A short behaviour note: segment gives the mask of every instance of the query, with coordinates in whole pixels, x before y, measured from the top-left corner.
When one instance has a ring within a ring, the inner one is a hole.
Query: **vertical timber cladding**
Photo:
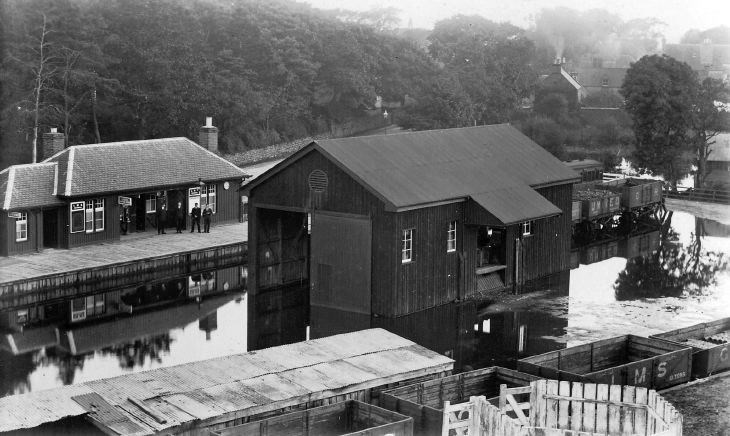
[[[371,314],[371,222],[368,216],[358,217],[316,211],[312,218],[311,269],[310,303],[314,306],[319,306],[366,314]]]
[[[569,269],[569,263],[571,228],[572,184],[564,184],[550,187],[537,189],[540,194],[563,211],[561,215],[533,221],[533,234],[522,238],[520,254],[521,258],[521,264],[519,270],[519,284],[555,273]],[[508,275],[514,280],[515,239],[520,237],[519,226],[511,226],[507,233],[508,263],[512,263],[511,268],[508,267]]]
[[[439,206],[429,207],[398,213],[396,221],[397,255],[397,279],[395,300],[388,314],[395,316],[414,312],[450,302],[468,295],[473,289],[465,289],[465,275],[474,274],[474,270],[466,271],[458,253],[464,249],[464,202],[459,202]],[[411,262],[401,263],[401,242],[402,234],[404,229],[413,229],[413,255]],[[457,221],[457,251],[447,252],[447,242],[448,226],[450,221]],[[474,253],[464,253],[467,258]]]

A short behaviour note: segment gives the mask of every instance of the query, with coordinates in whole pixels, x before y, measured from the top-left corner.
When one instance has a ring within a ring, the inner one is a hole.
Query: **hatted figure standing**
[[[159,211],[158,209],[157,222],[157,228],[158,234],[165,234],[165,229],[167,218],[167,212],[165,206],[166,205],[161,205]]]
[[[177,203],[176,218],[176,233],[182,233],[182,232],[184,228],[184,212],[181,201]]]
[[[210,229],[211,218],[213,213],[212,209],[210,206],[210,204],[206,204],[206,206],[202,213],[204,222],[204,231],[205,233],[209,233]]]
[[[201,208],[198,205],[196,202],[190,214],[192,219],[191,226],[191,233],[194,232],[195,227],[197,224],[198,232],[201,232],[200,225],[201,212]]]

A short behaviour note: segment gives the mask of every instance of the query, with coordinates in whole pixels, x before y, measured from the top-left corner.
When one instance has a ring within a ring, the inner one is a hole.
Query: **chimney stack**
[[[205,125],[201,127],[199,134],[199,145],[211,151],[216,152],[218,151],[218,129],[212,125],[212,117],[206,117]]]
[[[42,136],[42,142],[43,150],[42,159],[46,159],[63,150],[65,145],[64,134],[57,132],[57,128],[51,128],[49,133],[44,133]]]

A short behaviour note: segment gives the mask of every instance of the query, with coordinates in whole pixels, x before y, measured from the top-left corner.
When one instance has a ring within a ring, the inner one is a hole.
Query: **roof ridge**
[[[148,139],[144,139],[125,141],[118,141],[101,143],[87,144],[82,144],[74,145],[67,148],[84,148],[103,147],[123,145],[130,145],[138,143],[160,142],[164,141],[175,140],[185,140],[197,144],[193,141],[186,137],[182,136],[176,137],[158,138]]]
[[[18,164],[12,165],[5,169],[1,171],[0,172],[3,172],[11,168],[20,169],[42,166],[51,165],[57,165],[57,162],[50,162],[42,161],[40,162],[24,164]]]

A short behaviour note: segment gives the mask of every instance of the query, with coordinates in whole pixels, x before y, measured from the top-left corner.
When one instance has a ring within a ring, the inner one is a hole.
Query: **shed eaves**
[[[329,157],[340,164],[353,176],[378,194],[397,209],[418,205],[466,198],[472,195],[521,185],[535,187],[576,180],[575,172],[509,124],[497,125],[373,136],[316,141],[316,145]]]
[[[526,186],[517,186],[493,190],[486,192],[477,194],[470,196],[474,201],[500,221],[494,224],[510,225],[529,220],[533,220],[561,214],[561,210],[534,190]]]
[[[245,172],[233,164],[184,137],[84,145],[69,147],[43,162],[59,162],[58,195],[69,197],[138,190],[193,184],[199,180],[208,181],[241,178]]]

